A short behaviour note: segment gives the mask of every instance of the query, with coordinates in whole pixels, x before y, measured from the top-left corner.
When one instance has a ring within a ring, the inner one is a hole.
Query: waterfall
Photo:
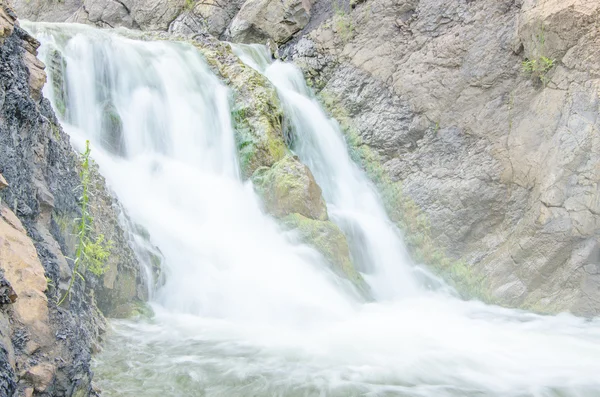
[[[50,74],[45,91],[77,149],[88,138],[92,143],[92,155],[133,221],[145,227],[165,257],[166,283],[156,292],[153,304],[156,315],[151,319],[114,321],[103,352],[95,360],[96,381],[106,396],[374,396],[477,397],[481,396],[592,397],[600,394],[600,322],[563,315],[548,317],[460,300],[443,291],[427,290],[419,280],[394,226],[387,218],[375,189],[349,157],[338,126],[320,109],[294,65],[271,61],[258,53],[261,47],[236,48],[242,59],[267,76],[277,89],[296,134],[295,152],[311,169],[322,188],[332,219],[345,231],[353,247],[353,258],[376,294],[377,301],[366,304],[355,298],[315,251],[297,241],[264,212],[251,184],[241,180],[230,116],[230,94],[193,46],[181,43],[140,41],[112,32],[77,25],[24,24],[41,42],[40,55],[46,64],[62,63],[64,76]]]
[[[280,97],[283,101],[286,115],[291,123],[296,135],[294,149],[302,160],[311,170],[322,189],[332,220],[340,226],[347,236],[352,250],[355,264],[364,274],[378,300],[395,299],[416,294],[419,290],[415,275],[411,273],[410,259],[400,238],[400,233],[388,218],[375,188],[349,156],[343,136],[336,122],[329,119],[317,101],[311,96],[301,71],[291,64],[279,62],[270,63],[270,56],[266,48],[258,45],[233,45],[234,52],[247,64],[267,76],[277,89]]]

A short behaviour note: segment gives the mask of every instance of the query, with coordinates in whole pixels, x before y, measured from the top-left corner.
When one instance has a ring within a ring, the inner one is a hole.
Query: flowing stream
[[[165,284],[154,293],[152,319],[114,321],[103,352],[95,358],[95,380],[105,396],[337,396],[478,397],[482,396],[595,397],[600,395],[600,322],[563,315],[546,317],[457,299],[445,288],[430,289],[406,253],[399,234],[386,215],[376,190],[351,160],[337,124],[326,116],[294,65],[271,61],[258,47],[234,46],[241,59],[268,77],[276,87],[295,132],[294,152],[310,167],[323,190],[332,220],[347,234],[355,262],[374,292],[375,302],[363,303],[322,261],[322,257],[265,215],[251,185],[240,178],[231,119],[230,94],[192,46],[181,43],[139,41],[119,34],[78,25],[24,24],[42,43],[40,55],[46,64],[57,63],[57,50],[64,59],[62,80],[50,72],[45,91],[77,149],[88,139],[92,142],[92,155],[133,221],[145,227],[163,254],[167,274]]]

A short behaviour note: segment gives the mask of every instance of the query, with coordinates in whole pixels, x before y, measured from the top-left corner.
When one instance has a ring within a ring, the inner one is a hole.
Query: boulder
[[[296,230],[303,242],[311,246],[321,253],[330,265],[332,270],[340,276],[349,280],[366,296],[368,295],[368,286],[360,274],[354,267],[350,257],[350,253],[347,240],[340,228],[331,221],[310,219],[299,214],[291,214],[282,219],[282,223],[288,228]]]
[[[0,270],[4,271],[4,276],[13,291],[8,293],[9,299],[14,302],[13,306],[15,317],[21,324],[29,329],[39,345],[47,345],[51,343],[53,338],[50,330],[47,298],[45,294],[47,283],[43,267],[37,255],[37,251],[18,218],[6,207],[1,207],[0,212]],[[13,296],[18,294],[18,299]]]
[[[251,43],[263,43],[270,39],[279,44],[287,42],[296,33],[302,29],[307,25],[310,18],[310,12],[312,4],[310,0],[247,0],[242,7],[232,22],[229,28],[229,35],[234,42]]]
[[[270,168],[264,167],[259,168],[252,177],[254,184],[265,203],[267,211],[277,217],[283,217],[290,214],[296,213],[311,219],[324,221],[328,219],[326,204],[322,196],[322,192],[308,167],[301,163],[296,156],[288,155]]]

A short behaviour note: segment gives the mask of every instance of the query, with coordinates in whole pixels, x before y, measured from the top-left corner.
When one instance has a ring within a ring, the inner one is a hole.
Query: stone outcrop
[[[207,32],[218,38],[223,36],[227,28],[241,7],[243,0],[198,0],[185,9],[169,26],[169,32],[181,34],[195,34],[201,32]]]
[[[90,23],[102,27],[116,27],[120,26],[148,30],[167,30],[170,23],[185,10],[188,4],[186,0],[69,0],[59,1],[37,0],[14,0],[15,11],[22,18],[37,21],[68,22]]]
[[[239,12],[231,23],[228,34],[234,42],[251,43],[264,43],[270,39],[277,43],[285,43],[296,33],[307,25],[310,18],[311,0],[247,0],[243,5]]]
[[[41,90],[46,80],[45,67],[36,57],[39,43],[18,25],[14,11],[4,2],[0,2],[0,187],[0,395],[18,395],[87,396],[91,391],[90,359],[105,329],[104,317],[96,305],[96,299],[105,314],[123,310],[119,306],[131,302],[141,302],[145,297],[138,261],[130,247],[128,237],[118,222],[119,208],[99,176],[92,178],[94,230],[95,235],[103,234],[113,242],[109,272],[101,279],[89,273],[84,273],[86,284],[76,281],[69,297],[61,306],[57,305],[73,275],[74,234],[72,226],[80,215],[80,161]]]
[[[263,198],[268,212],[278,217],[283,217],[292,213],[296,213],[312,219],[324,221],[328,219],[326,205],[321,190],[308,167],[301,163],[296,156],[287,156],[269,168],[264,167],[257,170],[254,174],[252,180]]]
[[[312,0],[224,0],[66,0],[62,1],[36,0],[13,0],[18,15],[29,20],[37,21],[86,23],[101,27],[123,27],[148,31],[167,31],[178,34],[188,34],[209,33],[218,38],[226,38],[236,42],[265,42],[269,39],[275,43],[283,43],[289,40],[309,23]]]
[[[391,183],[399,187],[403,202],[412,202],[426,222],[415,222],[406,232],[443,249],[444,262],[465,261],[467,274],[482,283],[491,302],[549,312],[568,310],[583,315],[600,314],[599,229],[596,205],[598,198],[598,118],[599,56],[597,23],[600,13],[599,3],[580,0],[516,1],[367,0],[341,12],[312,17],[326,20],[280,53],[299,63],[323,98],[347,114],[361,144],[370,147],[375,155],[366,160],[381,166]]]

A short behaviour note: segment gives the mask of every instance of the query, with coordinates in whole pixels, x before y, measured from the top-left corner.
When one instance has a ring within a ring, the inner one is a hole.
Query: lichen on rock
[[[292,213],[296,213],[312,219],[324,221],[328,219],[326,204],[322,196],[322,192],[309,169],[295,156],[288,155],[270,168],[266,167],[259,168],[252,177],[253,182],[266,205],[267,211],[277,217],[283,217]]]

